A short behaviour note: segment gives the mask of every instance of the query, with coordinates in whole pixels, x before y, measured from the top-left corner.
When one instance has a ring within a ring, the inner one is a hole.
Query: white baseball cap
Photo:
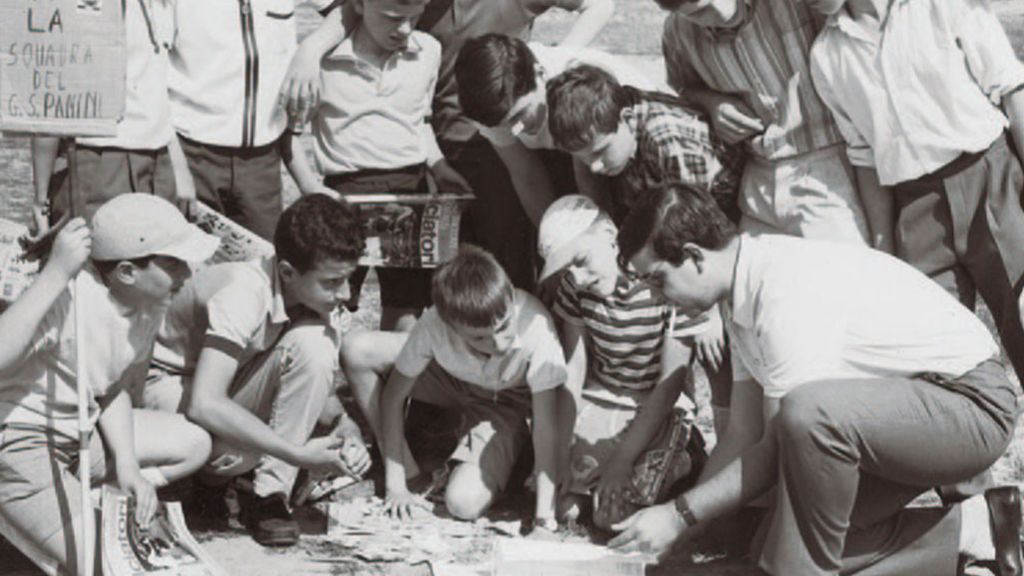
[[[588,197],[581,195],[567,195],[558,199],[548,207],[542,217],[538,231],[538,249],[540,256],[546,261],[540,275],[540,281],[569,265],[575,252],[574,242],[591,231],[591,227],[601,219],[602,213],[599,207]]]
[[[169,256],[183,261],[196,263],[204,261],[211,257],[219,246],[220,240],[187,221],[178,208],[168,201],[154,195],[143,193],[127,193],[113,197],[96,210],[91,223],[92,247],[91,256],[94,260],[111,261],[128,260],[156,255]]]

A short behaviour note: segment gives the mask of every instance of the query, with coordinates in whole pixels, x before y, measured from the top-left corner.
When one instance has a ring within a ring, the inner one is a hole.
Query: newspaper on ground
[[[645,565],[657,562],[655,558],[647,554],[635,553],[627,554],[618,552],[601,545],[579,542],[556,542],[522,538],[499,538],[495,547],[494,576],[644,576]]]
[[[174,576],[226,576],[224,572],[217,566],[196,541],[187,528],[179,502],[162,502],[149,526],[141,528],[135,520],[135,508],[133,499],[123,492],[110,486],[104,486],[102,500],[102,553],[105,576],[136,576],[151,575]]]

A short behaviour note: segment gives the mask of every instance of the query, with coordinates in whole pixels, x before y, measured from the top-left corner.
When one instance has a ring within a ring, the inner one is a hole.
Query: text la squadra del
[[[65,16],[58,5],[34,2],[25,9],[24,34],[9,43],[3,53],[7,72],[13,74],[28,74],[31,78],[31,90],[17,91],[8,95],[4,113],[12,117],[59,119],[92,119],[101,117],[103,94],[98,90],[79,90],[71,80],[77,69],[89,69],[94,61],[93,47],[86,39],[69,37],[65,32]]]

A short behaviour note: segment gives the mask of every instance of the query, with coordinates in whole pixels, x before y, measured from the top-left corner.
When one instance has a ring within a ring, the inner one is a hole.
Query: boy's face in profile
[[[397,51],[404,50],[419,18],[427,4],[427,0],[362,0],[357,6],[361,7],[362,25],[376,44],[383,49],[389,51]]]
[[[469,347],[482,354],[490,356],[501,355],[510,349],[515,339],[515,332],[513,308],[510,302],[505,315],[491,327],[477,327],[467,326],[457,322],[451,322],[449,326],[466,342]]]
[[[565,269],[567,274],[571,274],[576,286],[591,293],[604,297],[610,296],[614,291],[621,275],[617,261],[619,252],[615,240],[615,228],[609,223],[596,224],[594,229],[573,241],[574,251],[569,265]]]
[[[606,176],[616,176],[622,172],[632,158],[637,145],[636,139],[633,132],[624,119],[621,119],[615,132],[609,133],[594,133],[589,143],[581,148],[570,153],[589,168],[593,173]]]
[[[357,267],[354,261],[344,261],[330,258],[318,262],[308,271],[301,273],[287,262],[281,261],[281,273],[285,291],[292,301],[302,304],[324,318],[328,318],[334,310],[350,297],[348,279]]]
[[[151,258],[145,267],[128,262],[122,262],[119,267],[128,266],[132,267],[130,288],[143,304],[151,306],[165,304],[182,287],[184,283],[191,275],[191,269],[186,262],[167,256],[158,255]],[[119,272],[115,277],[124,278]]]
[[[543,89],[544,81],[542,74],[538,73],[537,78],[537,87],[532,91],[516,100],[506,117],[502,121],[501,125],[508,127],[514,137],[524,133],[532,136],[540,132],[547,118],[547,107],[545,90]]]

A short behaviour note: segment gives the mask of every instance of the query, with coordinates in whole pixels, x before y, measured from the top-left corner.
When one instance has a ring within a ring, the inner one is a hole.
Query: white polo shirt
[[[780,398],[799,385],[813,381],[862,378],[909,377],[928,372],[956,378],[999,353],[999,349],[983,323],[941,287],[913,267],[885,253],[864,247],[781,236],[745,237],[741,236],[727,327],[731,337],[734,380],[754,379],[763,387],[765,397]]]
[[[406,50],[394,52],[381,69],[359,58],[353,49],[353,33],[323,60],[321,71],[321,96],[319,106],[312,120],[315,159],[319,170],[325,174],[351,173],[367,169],[396,169],[439,159],[441,155],[429,119],[441,58],[441,44],[426,33],[416,31],[410,36]]]
[[[182,136],[208,144],[231,147],[261,146],[275,141],[283,132],[287,124],[286,110],[278,103],[278,95],[297,45],[294,0],[172,0],[174,4],[175,28],[169,82],[174,127]],[[319,10],[332,3],[327,0],[312,0]]]
[[[1005,129],[1009,122],[999,106],[1002,96],[1024,85],[1024,67],[1015,55],[1003,27],[984,0],[895,0],[884,20],[884,28],[854,20],[845,9],[830,18],[811,50],[811,73],[820,96],[832,112],[848,145],[848,157],[855,166],[875,167],[882,185],[906,182],[935,171],[964,153],[985,150]]]
[[[80,369],[87,375],[89,425],[93,427],[101,414],[97,400],[120,392],[121,387],[133,384],[124,377],[129,374],[144,378],[164,309],[160,307],[149,310],[128,310],[113,299],[108,289],[90,266],[81,273],[81,280],[74,285],[81,290],[72,297],[71,289],[66,289],[45,315],[32,338],[30,347],[15,364],[0,374],[0,424],[54,431],[70,439],[78,439],[77,406],[77,391]],[[87,332],[78,336],[86,340],[87,356],[77,363],[76,328],[75,313],[84,315],[83,324]]]
[[[113,147],[134,150],[157,150],[167,145],[174,133],[172,127],[167,83],[169,70],[168,47],[172,37],[173,20],[169,0],[125,0],[126,81],[124,114],[117,126],[117,135],[109,137],[78,138],[77,142],[84,145],[100,147]]]
[[[612,55],[595,49],[576,47],[548,46],[534,42],[527,44],[542,69],[546,79],[551,79],[572,67],[582,64],[589,64],[600,68],[608,72],[622,85],[628,85],[643,90],[656,90],[656,84],[647,78],[634,67]],[[522,132],[514,136],[509,126],[488,127],[478,124],[479,132],[496,146],[509,146],[517,139],[527,147],[533,149],[556,149],[549,131],[547,117],[535,135]]]
[[[472,349],[440,316],[434,307],[428,308],[417,322],[395,361],[395,369],[404,375],[412,377],[419,375],[435,360],[450,376],[485,389],[496,391],[526,386],[533,394],[556,388],[565,382],[567,373],[564,355],[551,317],[539,300],[524,291],[516,289],[514,304],[515,339],[509,350],[500,356],[486,356]]]

